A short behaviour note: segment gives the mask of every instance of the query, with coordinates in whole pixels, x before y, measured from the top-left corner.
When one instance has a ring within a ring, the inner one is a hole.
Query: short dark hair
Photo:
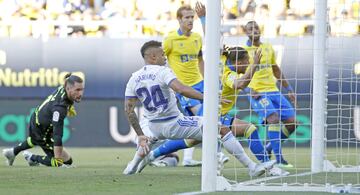
[[[248,53],[244,48],[236,46],[237,47],[230,47],[226,48],[226,50],[222,53],[226,56],[227,60],[230,60],[231,62],[235,62],[235,61],[244,59],[248,54]]]
[[[74,75],[70,72],[71,73],[67,73],[64,78],[65,79],[64,86],[66,87],[68,84],[73,85],[75,84],[73,83],[83,83],[83,79],[81,77]]]
[[[252,25],[257,24],[258,25],[256,21],[254,20],[250,20],[252,21],[247,22],[245,26],[246,27],[251,24]]]
[[[193,11],[192,7],[189,5],[184,5],[182,6],[178,9],[176,14],[177,18],[182,18],[183,14],[182,16],[182,11],[185,10],[189,10]]]
[[[144,44],[141,48],[140,52],[141,52],[142,57],[144,58],[145,54],[146,51],[151,48],[158,48],[162,46],[162,43],[158,41],[152,40],[150,41],[149,41],[145,43]]]

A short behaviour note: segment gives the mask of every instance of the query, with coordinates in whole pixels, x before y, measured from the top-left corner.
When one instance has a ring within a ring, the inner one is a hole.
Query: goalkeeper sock
[[[34,146],[31,141],[31,139],[32,138],[28,137],[27,140],[19,144],[18,146],[14,147],[14,154],[15,156],[22,151],[32,148]]]
[[[180,140],[169,140],[164,143],[155,149],[153,150],[153,154],[154,158],[156,158],[163,155],[170,154],[181,149],[183,149],[188,148],[188,147],[184,139]]]
[[[278,124],[269,124],[268,131],[268,137],[269,137],[272,149],[276,158],[277,163],[281,163],[282,156],[281,145],[281,141],[280,125]]]
[[[250,169],[254,169],[256,165],[256,163],[251,160],[247,155],[244,150],[242,146],[236,139],[232,133],[233,132],[229,132],[224,136],[223,136],[222,140],[224,147],[230,154],[234,155],[235,158],[239,160],[242,164]]]
[[[265,162],[269,161],[268,155],[266,153],[264,149],[264,147],[261,141],[257,130],[255,126],[253,125],[251,125],[247,130],[247,132],[252,133],[249,135],[247,135],[249,133],[246,133],[246,138],[247,136],[249,147],[250,149],[257,159],[261,162]]]

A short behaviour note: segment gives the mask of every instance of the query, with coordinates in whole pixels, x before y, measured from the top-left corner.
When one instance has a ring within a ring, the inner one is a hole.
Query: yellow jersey
[[[197,33],[191,32],[190,36],[186,36],[182,33],[180,29],[177,31],[170,32],[168,36],[164,39],[163,44],[164,52],[167,57],[170,67],[174,72],[177,78],[185,85],[192,86],[198,83],[203,80],[199,67],[198,63],[199,63],[198,57],[202,55],[202,40],[201,36]]]
[[[224,115],[228,113],[233,107],[236,103],[237,99],[237,96],[240,90],[234,89],[234,83],[236,79],[240,78],[243,74],[239,74],[238,75],[236,71],[230,69],[226,64],[226,57],[222,56],[221,61],[223,65],[223,72],[221,80],[222,88],[221,93],[221,97],[224,99],[230,100],[232,102],[230,103],[224,104],[226,103],[221,103],[221,115]]]
[[[244,50],[245,49],[248,51],[250,64],[254,64],[254,58],[253,60],[255,49],[261,48],[262,53],[262,57],[260,63],[256,72],[253,76],[253,77],[248,87],[256,91],[257,92],[266,92],[279,91],[277,84],[276,86],[277,81],[273,74],[272,65],[276,64],[276,61],[275,52],[271,45],[272,44],[265,43],[261,43],[260,47],[252,46],[244,46]]]

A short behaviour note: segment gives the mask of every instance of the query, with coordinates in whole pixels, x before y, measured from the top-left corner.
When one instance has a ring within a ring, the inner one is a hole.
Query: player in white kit
[[[202,142],[202,117],[196,116],[189,117],[182,114],[177,107],[176,102],[175,92],[179,93],[187,97],[202,100],[203,95],[190,87],[182,84],[176,77],[170,68],[166,67],[166,59],[160,42],[154,41],[149,41],[144,44],[140,50],[145,62],[145,66],[139,70],[133,73],[127,84],[125,94],[125,111],[130,124],[138,135],[138,148],[132,161],[130,161],[123,173],[129,175],[141,171],[145,166],[138,167],[140,162],[149,152],[152,139],[144,135],[137,116],[134,109],[138,100],[141,102],[145,108],[144,113],[144,117],[148,121],[147,125],[155,139],[191,139],[194,144]],[[250,176],[258,176],[264,174],[266,170],[272,167],[275,162],[269,162],[257,164],[249,158],[240,144],[233,135],[229,128],[225,127],[221,127],[220,132],[221,138],[224,146],[227,151],[235,156],[244,166],[248,167]]]

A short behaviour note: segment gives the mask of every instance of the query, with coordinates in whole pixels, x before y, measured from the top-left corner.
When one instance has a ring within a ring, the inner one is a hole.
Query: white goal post
[[[311,98],[311,138],[309,158],[311,161],[307,172],[296,171],[289,176],[281,177],[262,177],[240,182],[217,175],[217,165],[216,152],[218,127],[219,89],[215,86],[220,86],[219,81],[219,71],[221,40],[221,1],[206,0],[206,25],[205,29],[206,33],[204,41],[205,48],[204,57],[206,64],[204,74],[205,85],[204,92],[204,123],[203,132],[202,159],[203,164],[202,168],[201,187],[201,192],[226,191],[298,191],[331,192],[360,193],[360,174],[355,175],[356,181],[353,183],[347,182],[345,173],[360,173],[360,168],[359,164],[355,166],[348,166],[344,164],[335,164],[328,159],[327,148],[327,132],[329,129],[327,122],[329,109],[332,105],[328,103],[328,98],[329,94],[328,87],[328,67],[326,55],[328,41],[327,36],[329,31],[327,0],[315,0],[315,12],[313,49],[313,61]],[[358,101],[357,76],[354,81],[356,86],[356,99],[349,105],[344,105],[346,114],[346,120],[352,120],[349,129],[359,140],[360,137],[360,110]],[[330,175],[331,172],[341,173],[338,184],[331,181],[331,179],[336,179],[337,175]],[[330,117],[340,116],[342,113],[343,105],[337,105],[338,114]],[[350,144],[357,145],[358,140],[346,139]],[[312,181],[322,177],[321,184]],[[302,181],[301,177],[308,177],[310,181]],[[340,98],[342,98],[342,89],[340,89]],[[359,162],[360,158],[353,161]],[[349,94],[351,98],[355,94]],[[336,100],[342,104],[341,100]],[[337,121],[341,124],[341,119]],[[360,157],[357,154],[353,156]],[[337,79],[341,80],[341,76]]]

